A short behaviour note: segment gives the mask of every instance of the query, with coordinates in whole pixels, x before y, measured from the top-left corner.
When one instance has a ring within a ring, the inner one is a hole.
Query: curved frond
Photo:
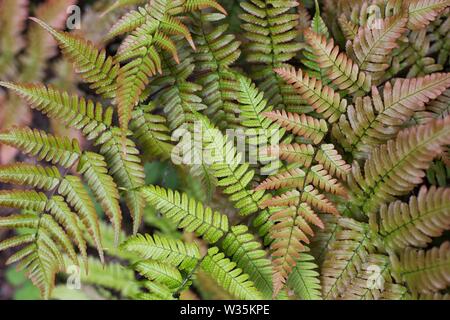
[[[201,269],[212,275],[216,282],[226,290],[230,292],[234,296],[239,299],[246,300],[261,300],[261,295],[249,279],[248,275],[242,272],[241,268],[236,268],[236,263],[230,261],[229,259],[225,258],[223,253],[220,253],[217,247],[210,248],[207,254],[203,259],[200,265]]]
[[[72,141],[65,137],[59,137],[52,135],[40,130],[27,128],[14,128],[8,131],[0,133],[0,143],[2,143],[18,149],[27,154],[32,156],[36,156],[39,161],[43,160],[68,168],[72,167],[80,158],[81,152],[78,141],[74,139]]]
[[[94,44],[79,37],[65,32],[56,31],[44,22],[36,18],[30,18],[49,32],[55,38],[64,54],[73,64],[77,73],[88,83],[91,84],[91,89],[95,90],[98,94],[102,95],[107,98],[114,98],[117,85],[117,79],[119,68],[118,64],[114,63],[113,58],[106,55],[106,51],[95,48]]]
[[[148,202],[168,218],[177,223],[179,228],[182,228],[189,232],[195,232],[200,236],[210,243],[215,243],[228,232],[229,224],[227,216],[221,214],[208,207],[204,208],[203,204],[189,197],[185,193],[181,193],[169,189],[167,190],[157,186],[148,186],[141,189],[142,194]]]
[[[231,228],[230,232],[226,236],[221,244],[221,248],[226,255],[232,259],[237,265],[240,268],[249,275],[249,279],[253,282],[256,288],[269,300],[272,296],[272,272],[273,274],[271,263],[266,257],[266,252],[261,249],[261,244],[255,240],[254,236],[250,233],[248,233],[248,228],[242,224]]]
[[[399,201],[393,202],[388,205],[383,205],[380,209],[379,234],[383,237],[384,243],[387,248],[398,250],[408,247],[425,247],[431,242],[433,237],[440,237],[444,231],[450,229],[450,189],[432,187],[429,189],[422,187],[419,192],[418,196],[411,196],[408,203]]]
[[[120,247],[126,250],[135,253],[143,259],[150,259],[158,261],[164,261],[164,262],[175,266],[182,270],[190,271],[194,269],[200,257],[199,247],[193,243],[186,243],[180,240],[175,240],[167,237],[159,236],[156,234],[152,236],[148,235],[142,235],[138,234],[127,239]]]
[[[373,150],[365,164],[364,169],[365,178],[362,178],[359,167],[355,161],[351,177],[351,183],[355,198],[355,203],[362,205],[363,210],[367,213],[372,212],[379,208],[383,203],[394,200],[394,196],[404,195],[413,189],[415,185],[421,183],[427,169],[434,158],[441,153],[443,145],[450,143],[450,116],[442,120],[436,120],[426,125],[419,126],[404,130],[400,132],[395,140],[391,140],[387,143]],[[383,162],[383,166],[378,165]]]

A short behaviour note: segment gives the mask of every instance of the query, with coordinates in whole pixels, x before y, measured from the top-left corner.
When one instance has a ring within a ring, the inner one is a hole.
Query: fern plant
[[[23,160],[0,166],[0,183],[19,186],[0,190],[0,206],[19,211],[0,216],[0,229],[16,230],[0,242],[0,251],[18,248],[6,261],[24,270],[45,298],[65,298],[68,293],[58,282],[72,265],[80,266],[84,298],[163,300],[199,298],[282,299],[448,299],[450,251],[447,232],[450,226],[449,157],[450,137],[448,51],[448,0],[359,0],[306,2],[263,0],[241,1],[238,5],[212,0],[117,0],[103,14],[122,10],[126,13],[110,28],[103,49],[76,33],[59,30],[44,13],[33,18],[29,32],[45,32],[54,39],[82,82],[83,95],[51,85],[33,83],[40,77],[2,77],[1,86],[35,110],[78,131],[89,143],[44,131],[42,127],[5,126],[0,133],[0,143],[24,152]],[[153,163],[174,161],[170,174],[179,177],[175,186],[153,178],[160,173]],[[2,47],[23,30],[23,21],[4,18],[8,32],[0,37]],[[241,20],[242,33],[236,33],[225,7]],[[6,0],[0,4],[23,13],[26,0],[13,4]],[[30,66],[42,70],[45,57]],[[20,44],[14,42],[13,53],[19,52]],[[98,258],[91,255],[91,246],[98,251]],[[11,54],[1,58],[16,62]],[[230,138],[230,130],[239,135]]]

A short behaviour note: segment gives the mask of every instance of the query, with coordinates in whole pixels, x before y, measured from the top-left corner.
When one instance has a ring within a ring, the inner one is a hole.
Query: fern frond
[[[339,153],[335,150],[334,145],[330,144],[321,144],[318,150],[316,155],[315,160],[322,165],[332,176],[336,176],[341,179],[345,181],[347,176],[351,169],[351,166],[344,161]]]
[[[145,7],[146,15],[146,21],[132,32],[125,40],[120,47],[116,61],[120,62],[129,61],[119,69],[117,96],[120,126],[125,133],[128,128],[128,123],[131,118],[131,112],[138,102],[141,94],[149,82],[149,77],[156,75],[157,72],[161,73],[161,60],[158,49],[162,49],[171,53],[174,60],[178,63],[180,62],[176,46],[169,35],[178,35],[182,36],[190,43],[193,48],[195,47],[190,33],[187,27],[182,23],[181,18],[176,16],[181,13],[210,5],[218,7],[216,1],[209,1],[205,3],[177,2],[173,2],[165,0],[156,0],[151,2]]]
[[[65,198],[67,202],[76,212],[93,240],[93,246],[95,246],[99,254],[101,262],[104,262],[104,257],[102,239],[97,213],[93,202],[80,178],[77,176],[66,175],[60,182],[57,192]]]
[[[253,282],[256,288],[268,299],[272,297],[272,267],[270,261],[266,257],[266,252],[261,249],[261,244],[255,240],[253,235],[248,232],[248,228],[243,225],[231,227],[230,231],[226,236],[220,246],[224,253],[242,269],[245,273],[249,275],[249,279]]]
[[[358,65],[361,71],[369,75],[374,83],[381,79],[385,70],[389,67],[389,58],[391,53],[394,48],[398,47],[397,40],[407,31],[406,26],[408,19],[401,16],[396,16],[377,21],[377,28],[367,25],[359,29],[358,33],[354,40],[346,46],[348,51]]]
[[[85,180],[99,202],[102,208],[108,216],[114,228],[116,236],[116,245],[118,242],[118,237],[120,232],[122,217],[122,215],[119,203],[119,196],[116,185],[112,178],[108,173],[107,166],[105,162],[104,157],[98,154],[90,152],[85,152],[80,159],[77,171],[82,174]]]
[[[374,251],[372,241],[369,237],[369,233],[367,225],[365,225],[349,218],[340,218],[337,223],[343,228],[337,232],[334,239],[325,255],[325,259],[322,268],[322,276],[321,278],[323,298],[328,299],[336,298],[345,292],[346,289],[357,274],[363,268],[363,264],[367,261],[370,253]]]
[[[240,48],[240,42],[236,40],[235,36],[227,32],[228,25],[224,23],[219,25],[213,24],[214,22],[222,20],[224,16],[215,14],[204,13],[192,16],[193,32],[193,38],[197,49],[194,54],[196,70],[202,73],[195,82],[204,88],[199,93],[203,101],[208,107],[204,113],[211,118],[214,123],[221,127],[223,121],[232,124],[237,110],[235,98],[237,89],[237,84],[231,67],[241,54]]]
[[[315,270],[319,268],[317,266],[314,262],[314,257],[307,253],[302,252],[291,274],[290,275],[287,283],[288,287],[292,289],[297,297],[302,300],[322,300],[320,280],[319,277],[319,272]]]
[[[364,166],[365,178],[362,178],[359,167],[355,161],[351,176],[351,185],[355,195],[355,203],[360,204],[365,212],[368,213],[376,210],[385,202],[395,200],[394,196],[404,195],[413,189],[415,185],[420,183],[425,175],[424,170],[428,168],[434,157],[441,153],[443,145],[450,143],[449,137],[450,129],[449,125],[450,121],[450,116],[442,120],[436,120],[426,125],[419,126],[401,131],[395,140],[391,140],[387,143],[373,150]],[[383,163],[384,165],[380,167],[378,163]]]
[[[343,300],[374,300],[385,299],[386,296],[393,296],[394,294],[393,286],[391,277],[389,273],[389,258],[386,256],[378,254],[370,254],[366,261],[361,268],[356,276],[346,290],[342,297]]]
[[[119,69],[119,65],[113,62],[112,57],[107,56],[105,50],[99,50],[95,48],[94,44],[79,37],[68,33],[56,31],[44,22],[36,18],[30,18],[45,29],[55,38],[64,54],[73,64],[77,72],[87,83],[91,84],[91,89],[95,90],[98,94],[102,95],[106,98],[114,98],[117,84],[117,78]]]
[[[435,247],[426,251],[410,248],[406,248],[400,255],[398,262],[397,258],[393,258],[393,267],[400,280],[406,282],[408,286],[412,291],[426,294],[435,292],[446,288],[449,284],[450,262],[450,242],[444,242],[439,247]]]
[[[49,191],[57,187],[60,181],[61,177],[59,170],[55,166],[47,167],[25,163],[15,163],[10,165],[0,166],[0,182],[5,183],[19,185],[27,185],[32,187]]]
[[[325,85],[319,80],[315,78],[303,73],[301,69],[297,71],[292,67],[288,68],[274,69],[288,84],[293,86],[297,93],[311,105],[315,111],[321,115],[325,119],[332,123],[338,120],[341,114],[346,112],[347,107],[347,101],[340,98],[339,94],[335,92],[332,88]]]
[[[248,274],[243,273],[241,269],[237,268],[235,263],[224,257],[224,254],[219,252],[217,247],[209,248],[207,255],[205,256],[200,264],[201,269],[212,275],[215,281],[226,290],[238,299],[247,300],[261,300],[261,295],[255,287],[252,282],[248,280],[249,278]]]
[[[70,96],[67,92],[61,92],[51,86],[47,87],[43,85],[23,84],[17,84],[0,82],[0,85],[10,89],[26,100],[31,107],[40,111],[49,117],[55,120],[59,120],[71,127],[81,130],[88,139],[94,139],[97,137],[111,125],[113,112],[112,108],[103,108],[100,103],[95,103],[90,100],[86,100],[75,95]]]
[[[347,118],[341,117],[339,125],[333,128],[333,134],[343,145],[346,150],[353,152],[355,156],[361,157],[370,151],[372,147],[385,142],[390,139],[394,138],[397,133],[401,130],[403,125],[419,110],[424,110],[427,103],[432,100],[437,98],[447,89],[450,84],[450,79],[448,74],[435,73],[435,74],[423,77],[410,79],[398,79],[392,84],[388,81],[384,86],[382,96],[377,88],[373,87],[372,92],[372,100],[368,97],[356,99],[354,107],[350,106],[347,113]]]
[[[408,28],[412,30],[416,30],[421,29],[427,26],[430,22],[434,21],[437,17],[446,7],[450,6],[449,1],[445,0],[411,0],[407,2],[408,14],[409,19],[408,22]]]
[[[36,156],[39,161],[42,160],[48,161],[56,165],[60,165],[66,168],[70,168],[79,160],[81,153],[78,141],[74,139],[72,141],[65,137],[57,137],[40,130],[27,128],[14,128],[0,134],[0,142],[20,150],[23,152],[32,156]]]
[[[291,144],[283,144],[283,143],[276,146],[270,146],[267,150],[268,155],[278,155],[281,159],[286,161],[289,163],[295,163],[306,167],[310,167],[314,157],[315,151],[313,146],[309,144],[299,144],[295,143]]]
[[[151,104],[147,105],[141,105],[133,110],[132,119],[130,123],[130,128],[133,133],[133,135],[137,142],[141,147],[147,157],[157,157],[163,160],[170,159],[173,147],[173,145],[169,142],[171,141],[170,130],[166,125],[166,121],[165,117],[159,115],[155,115],[151,113],[154,109],[154,105]]]
[[[306,174],[303,170],[298,168],[293,168],[295,169],[288,170],[276,175],[271,176],[257,186],[256,190],[271,190],[283,188],[299,188],[303,186],[305,182],[305,178]]]
[[[171,266],[166,263],[162,263],[157,261],[145,260],[146,261],[141,261],[135,264],[134,269],[142,276],[152,281],[163,284],[169,287],[169,289],[174,290],[181,286],[183,280],[181,274],[176,267]]]
[[[321,142],[328,131],[328,127],[324,119],[319,120],[310,116],[303,114],[288,113],[283,110],[281,111],[276,111],[268,112],[264,113],[264,116],[277,123],[282,127],[296,135],[301,136],[308,139],[311,139],[314,144],[318,144]]]
[[[334,45],[334,41],[332,39],[328,41],[325,36],[319,35],[311,31],[307,31],[305,34],[305,39],[311,47],[320,67],[326,70],[327,77],[341,90],[345,90],[350,94],[354,93],[359,94],[366,92],[369,92],[371,84],[370,76],[361,71],[358,66],[344,53],[340,52],[339,47]]]
[[[142,221],[144,206],[145,208],[145,201],[137,189],[145,185],[145,175],[143,166],[139,157],[139,153],[133,141],[129,139],[123,140],[122,134],[118,128],[113,128],[105,133],[98,139],[97,143],[101,144],[100,152],[105,158],[107,165],[109,174],[113,176],[118,186],[125,189],[125,198],[127,205],[130,210],[133,221],[133,232],[137,233],[139,227]]]
[[[196,232],[196,234],[203,237],[208,243],[216,243],[222,236],[228,232],[229,225],[227,216],[223,215],[216,211],[213,212],[209,207],[204,208],[202,204],[193,199],[188,197],[185,193],[180,194],[178,191],[167,190],[157,186],[150,186],[142,188],[142,193],[148,202],[168,218],[177,223],[179,228],[183,228],[189,232]]]
[[[203,144],[206,151],[204,162],[208,163],[214,175],[218,180],[217,185],[224,188],[223,192],[228,195],[230,199],[243,217],[258,211],[258,207],[259,203],[264,196],[264,191],[255,191],[250,189],[249,185],[255,173],[246,162],[242,160],[243,155],[237,151],[233,141],[228,141],[226,137],[216,128],[212,126],[208,119],[198,114],[197,119],[201,122],[203,135]]]
[[[388,205],[381,206],[380,211],[379,233],[383,238],[384,243],[387,248],[398,250],[408,247],[424,247],[432,241],[432,237],[439,237],[446,230],[450,229],[450,189],[446,188],[437,188],[433,186],[429,189],[422,187],[419,192],[418,196],[411,196],[408,203],[399,201],[393,202]]]
[[[258,83],[261,90],[265,93],[270,105],[273,105],[277,108],[298,108],[302,106],[298,97],[289,86],[285,85],[280,77],[275,73],[273,69],[283,67],[286,62],[293,58],[301,48],[300,44],[294,41],[297,36],[298,15],[291,10],[298,4],[293,1],[281,1],[267,0],[263,1],[255,0],[240,1],[240,5],[244,12],[238,16],[245,22],[240,27],[245,31],[244,35],[247,39],[248,43],[245,48],[247,52],[246,59],[249,63],[255,64],[254,78]]]
[[[166,237],[155,235],[151,236],[147,234],[146,236],[138,234],[127,239],[120,247],[126,250],[135,253],[143,259],[150,259],[167,263],[177,267],[181,270],[187,270],[188,272],[194,269],[200,257],[199,247],[193,243],[187,243],[180,240],[176,240]]]
[[[273,278],[274,284],[274,294],[278,294],[280,290],[286,281],[296,265],[297,261],[305,250],[304,243],[308,244],[310,241],[308,237],[314,236],[314,233],[309,223],[315,224],[316,226],[323,227],[322,223],[315,214],[308,204],[304,202],[298,205],[298,196],[295,200],[295,206],[284,208],[275,209],[270,218],[274,224],[270,230],[270,234],[273,241],[271,245],[274,269],[274,274]]]

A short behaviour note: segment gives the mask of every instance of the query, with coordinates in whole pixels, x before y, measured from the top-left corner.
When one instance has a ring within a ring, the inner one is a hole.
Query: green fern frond
[[[125,250],[135,253],[143,259],[150,259],[167,263],[177,267],[181,270],[192,271],[195,267],[200,258],[200,254],[198,246],[193,243],[187,243],[180,240],[176,240],[166,237],[155,235],[151,236],[146,234],[145,236],[138,234],[127,239],[121,246]]]
[[[68,33],[56,31],[44,22],[36,18],[30,18],[49,32],[55,38],[64,54],[73,64],[77,72],[87,83],[91,84],[91,89],[95,90],[98,94],[102,95],[106,98],[114,98],[117,85],[117,78],[119,69],[119,65],[113,62],[113,58],[106,55],[106,51],[95,48],[94,44],[79,37]]]
[[[181,286],[183,280],[181,274],[176,267],[163,263],[156,261],[148,260],[138,262],[134,265],[134,269],[142,276],[152,281],[166,285],[169,289],[174,290]]]
[[[112,177],[108,174],[107,165],[105,162],[104,157],[98,154],[90,152],[85,152],[80,159],[77,171],[82,174],[85,180],[99,202],[102,208],[108,216],[115,230],[116,238],[116,244],[118,244],[118,237],[121,227],[122,215],[119,203],[119,196],[116,185]]]
[[[248,228],[242,224],[231,228],[230,232],[226,236],[220,246],[224,253],[242,269],[245,273],[249,275],[249,279],[253,282],[256,288],[268,299],[272,297],[272,272],[273,274],[271,263],[266,257],[266,252],[261,249],[261,244],[257,242],[252,234],[248,232]]]
[[[241,269],[237,268],[235,263],[224,257],[224,254],[219,252],[218,247],[209,248],[207,255],[205,256],[200,264],[201,269],[212,275],[215,281],[226,290],[230,292],[234,296],[239,299],[246,300],[261,300],[261,293],[255,288],[252,282],[248,280],[249,278],[248,274],[243,273]]]
[[[168,218],[177,223],[179,228],[182,228],[189,232],[196,232],[196,234],[203,237],[208,243],[215,243],[227,233],[229,228],[229,224],[227,216],[223,215],[216,211],[212,211],[212,209],[208,207],[205,208],[201,203],[189,197],[184,193],[181,194],[177,191],[167,190],[157,186],[149,186],[141,189],[143,195],[149,204],[153,206]]]
[[[199,93],[203,101],[208,107],[204,113],[211,118],[214,123],[221,127],[224,121],[232,125],[235,117],[235,113],[238,109],[235,99],[237,89],[237,85],[234,73],[231,69],[232,65],[239,57],[241,53],[239,49],[240,43],[233,34],[227,33],[228,25],[224,23],[219,25],[214,22],[223,20],[224,16],[217,14],[204,13],[192,15],[192,19],[193,38],[197,49],[194,55],[196,68],[201,74],[195,82],[204,88]]]
[[[163,160],[170,159],[173,147],[171,143],[170,129],[166,125],[166,118],[162,116],[151,114],[154,109],[153,103],[148,105],[139,105],[133,112],[130,124],[130,128],[136,141],[148,158],[158,157]]]
[[[297,297],[302,300],[320,300],[322,299],[320,282],[318,269],[317,265],[314,262],[314,257],[307,253],[303,252],[298,259],[295,267],[290,275],[287,283],[288,287],[292,289]]]
[[[132,140],[128,139],[124,141],[121,133],[118,128],[113,128],[105,133],[99,138],[98,144],[101,144],[100,152],[105,158],[109,174],[112,175],[118,186],[125,189],[125,198],[127,205],[130,210],[133,221],[133,232],[137,233],[139,227],[142,221],[144,206],[145,208],[145,201],[137,189],[145,185],[145,176],[144,169],[139,156],[139,151]]]
[[[47,191],[52,190],[60,184],[61,175],[57,167],[53,166],[47,166],[47,167],[25,163],[15,163],[8,165],[0,166],[0,182],[17,185],[27,185],[35,188],[42,189]]]
[[[66,92],[59,91],[52,86],[46,87],[44,85],[20,84],[16,84],[0,82],[0,85],[15,91],[20,96],[25,99],[31,107],[40,111],[44,114],[53,119],[62,121],[67,125],[76,129],[81,130],[84,135],[90,140],[96,138],[109,127],[111,126],[113,112],[112,108],[103,108],[100,103],[95,103],[90,100],[86,100],[75,95],[70,95]]]
[[[68,137],[57,137],[40,130],[27,128],[14,128],[0,134],[0,142],[20,150],[23,152],[32,156],[36,156],[39,161],[44,160],[56,165],[60,165],[66,168],[72,167],[79,159],[81,155],[81,151],[78,142],[75,138],[71,141]]]
[[[243,155],[237,151],[233,141],[228,141],[226,137],[216,128],[212,125],[208,119],[198,114],[197,118],[201,123],[203,135],[203,142],[206,159],[202,160],[209,164],[214,176],[218,179],[217,185],[224,188],[223,192],[228,195],[230,200],[239,211],[240,215],[245,216],[249,215],[258,211],[259,202],[264,198],[264,191],[255,191],[250,189],[249,185],[252,180],[255,173],[245,161],[242,161]]]
[[[274,72],[274,68],[278,68],[283,67],[285,63],[294,57],[301,48],[300,44],[295,42],[297,35],[298,15],[291,10],[298,4],[294,1],[260,0],[249,0],[240,2],[243,13],[239,15],[242,21],[241,28],[245,31],[244,36],[249,40],[245,48],[247,62],[255,65],[254,78],[258,83],[259,88],[263,91],[270,104],[278,108],[282,108],[301,109],[303,104],[295,93],[290,87],[285,85],[280,77]]]

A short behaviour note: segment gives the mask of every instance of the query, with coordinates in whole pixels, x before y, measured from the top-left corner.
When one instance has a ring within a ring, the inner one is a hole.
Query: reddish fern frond
[[[323,85],[322,81],[303,73],[301,69],[297,71],[292,67],[281,68],[275,69],[275,72],[281,76],[288,84],[292,85],[296,92],[312,106],[316,112],[332,123],[338,120],[341,114],[345,113],[347,106],[347,102],[345,99],[341,99],[340,95],[334,91],[330,86]]]
[[[357,64],[352,61],[345,53],[339,51],[339,47],[334,45],[334,40],[328,40],[325,36],[317,34],[310,30],[305,33],[305,39],[312,48],[320,67],[326,69],[327,76],[339,89],[348,91],[350,93],[362,94],[370,91],[371,81],[370,76],[360,70]]]
[[[404,195],[411,191],[416,185],[421,183],[425,174],[425,170],[429,167],[431,162],[437,155],[441,154],[443,145],[450,144],[450,116],[443,119],[435,120],[427,124],[403,130],[398,135],[396,139],[390,140],[385,144],[373,150],[364,166],[364,178],[361,172],[359,166],[355,161],[349,181],[354,193],[355,203],[360,204],[365,212],[368,213],[375,211],[385,202],[395,200],[395,196]]]
[[[309,144],[300,144],[295,143],[291,144],[281,144],[276,146],[272,146],[268,147],[266,151],[269,156],[279,156],[279,158],[288,162],[289,163],[295,163],[306,167],[310,167],[311,163],[312,163],[315,151],[313,146]]]
[[[444,9],[450,6],[450,2],[447,0],[408,0],[406,3],[409,18],[408,23],[408,28],[412,30],[419,30],[426,27],[429,23],[435,20]]]
[[[319,120],[313,117],[304,114],[300,114],[290,113],[283,110],[279,111],[276,111],[268,112],[264,113],[264,116],[279,124],[281,126],[287,130],[292,132],[296,135],[311,139],[314,144],[320,143],[328,131],[328,127],[324,119]]]
[[[336,195],[346,196],[347,193],[344,187],[339,183],[337,179],[333,178],[324,167],[323,165],[319,164],[310,168],[310,169],[306,178],[306,184],[311,184],[317,187],[317,188]]]
[[[254,190],[270,190],[284,188],[293,188],[302,187],[304,183],[305,176],[305,172],[299,168],[295,168],[270,177],[258,185],[258,187]]]
[[[360,70],[371,76],[372,81],[375,82],[382,78],[384,72],[389,66],[389,60],[390,54],[394,48],[398,47],[397,41],[407,30],[405,27],[408,20],[404,17],[400,16],[394,16],[375,22],[378,26],[367,25],[359,29],[358,33],[354,40],[347,44],[347,50],[359,66]]]
[[[334,144],[321,144],[317,153],[315,159],[318,163],[322,164],[325,169],[333,176],[335,176],[341,179],[345,180],[352,167],[344,161],[341,156],[335,149]]]

